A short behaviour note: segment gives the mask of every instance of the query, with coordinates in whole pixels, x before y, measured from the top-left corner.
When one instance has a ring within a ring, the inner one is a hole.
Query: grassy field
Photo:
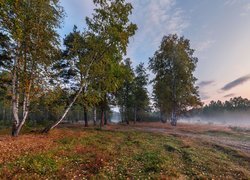
[[[211,141],[211,139],[202,138],[203,135],[207,137],[220,136],[237,140],[239,136],[249,143],[249,131],[242,131],[210,129],[205,128],[200,131],[191,126],[180,127],[179,129],[163,128],[164,132],[156,130],[152,131],[149,128],[159,129],[160,125],[156,126],[149,126],[109,126],[102,130],[91,128],[86,129],[82,128],[62,128],[52,131],[49,135],[44,135],[32,133],[24,134],[17,138],[12,138],[7,135],[0,135],[0,179],[86,179],[162,179],[171,177],[178,179],[217,179],[221,178],[238,179],[250,179],[250,155],[245,151],[216,142]],[[2,130],[2,134],[6,132]],[[190,135],[186,135],[187,131]]]

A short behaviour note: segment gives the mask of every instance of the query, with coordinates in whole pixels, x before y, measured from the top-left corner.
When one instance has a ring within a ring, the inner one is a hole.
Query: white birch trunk
[[[18,135],[17,133],[17,129],[20,122],[19,120],[18,111],[18,106],[19,100],[17,86],[17,63],[15,60],[13,69],[12,86],[12,105],[13,121],[12,132],[12,136],[16,136]]]
[[[97,121],[97,116],[96,107],[94,107],[93,114],[93,120],[95,126]]]
[[[76,95],[70,104],[67,108],[64,113],[58,121],[53,124],[53,125],[48,127],[43,130],[44,133],[46,133],[53,129],[61,123],[64,119],[68,113],[70,109],[71,109],[73,105],[76,101],[78,97],[79,97],[82,92],[84,87],[85,87],[85,84],[83,84],[80,88]]]
[[[24,97],[23,108],[23,115],[22,120],[21,120],[17,129],[17,135],[19,134],[21,130],[27,119],[29,113],[30,97],[31,86],[31,82],[29,82],[28,89],[25,93]]]

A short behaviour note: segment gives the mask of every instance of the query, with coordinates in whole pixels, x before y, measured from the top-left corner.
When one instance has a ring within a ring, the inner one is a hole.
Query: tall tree
[[[183,112],[189,107],[200,105],[200,101],[198,93],[198,87],[194,86],[196,79],[193,74],[195,70],[198,59],[193,56],[194,50],[190,48],[190,41],[182,37],[179,38],[175,33],[174,35],[164,36],[160,45],[159,50],[157,50],[152,58],[150,58],[149,67],[153,72],[156,76],[153,81],[154,85],[154,93],[157,106],[160,109],[161,113],[167,115],[171,117],[171,124],[176,126],[177,122],[177,116]]]
[[[110,67],[106,73],[107,74],[112,70],[114,70],[114,64],[116,65],[120,63],[124,54],[126,54],[127,47],[129,42],[129,38],[134,35],[137,28],[137,26],[129,21],[129,17],[132,12],[132,6],[130,3],[126,3],[125,0],[94,0],[94,4],[96,5],[96,9],[94,9],[93,18],[86,18],[86,22],[88,29],[84,34],[83,42],[81,43],[76,42],[73,47],[76,51],[77,59],[77,72],[79,72],[81,78],[81,73],[83,74],[82,78],[77,83],[78,89],[73,99],[66,109],[64,113],[59,120],[44,130],[45,133],[56,127],[65,117],[71,108],[83,91],[86,92],[88,88],[93,81],[94,75],[99,73],[99,69],[101,74],[105,71],[103,71],[106,67]],[[117,86],[116,83],[112,83],[112,88]],[[99,91],[102,93],[104,91]]]
[[[66,36],[64,40],[64,44],[66,48],[63,53],[62,59],[57,62],[54,67],[61,82],[65,86],[66,86],[70,94],[75,98],[73,103],[70,99],[68,108],[63,117],[65,117],[67,113],[73,105],[74,102],[83,107],[84,113],[85,126],[88,126],[87,115],[88,108],[100,101],[100,96],[93,88],[93,83],[91,82],[93,79],[93,72],[98,64],[97,61],[92,63],[91,49],[98,47],[95,46],[92,35],[87,32],[83,32],[78,31],[76,26],[74,26],[73,31]],[[79,93],[79,87],[81,84],[85,84],[85,87]]]
[[[138,118],[139,119],[138,114],[140,111],[141,113],[149,110],[149,106],[150,102],[147,89],[148,81],[148,77],[149,75],[147,73],[143,63],[141,63],[136,67],[135,71],[134,88],[133,92],[134,100],[134,122],[136,122]]]
[[[49,66],[53,61],[59,49],[59,37],[56,30],[60,25],[63,15],[63,10],[58,0],[43,0],[39,1],[25,0],[21,1],[17,0],[0,0],[0,32],[6,34],[12,43],[11,50],[12,59],[13,61],[9,70],[12,75],[12,96],[13,122],[12,135],[17,137],[28,116],[29,112],[29,108],[32,97],[36,95],[38,88],[41,83],[45,82],[44,77]]]
[[[120,111],[122,122],[127,122],[125,123],[129,124],[129,120],[133,117],[131,115],[133,110],[134,104],[134,96],[133,91],[134,93],[134,88],[135,84],[134,83],[135,75],[132,67],[132,63],[130,59],[128,58],[124,60],[124,66],[126,73],[126,75],[123,80],[123,84],[117,92],[116,95],[117,103],[120,109]]]

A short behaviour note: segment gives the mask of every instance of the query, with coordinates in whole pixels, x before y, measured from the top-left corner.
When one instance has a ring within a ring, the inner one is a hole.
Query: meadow
[[[41,134],[34,130],[29,129],[25,129],[23,134],[16,138],[10,137],[7,130],[1,130],[0,141],[0,178],[3,179],[163,179],[167,178],[184,179],[250,179],[250,157],[249,153],[250,147],[250,131],[239,128],[232,128],[202,125],[191,125],[181,124],[175,128],[165,124],[155,123],[139,123],[139,124],[127,126],[123,125],[110,125],[101,129],[93,127],[87,128],[80,128],[79,125],[75,126],[64,126],[52,131],[48,134]]]

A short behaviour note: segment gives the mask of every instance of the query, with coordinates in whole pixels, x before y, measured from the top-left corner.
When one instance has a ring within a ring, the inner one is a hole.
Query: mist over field
[[[250,117],[249,113],[242,113],[239,112],[235,113],[225,113],[221,115],[217,115],[208,117],[204,116],[197,116],[186,118],[181,118],[179,121],[179,122],[192,124],[206,124],[215,125],[232,126],[246,128],[250,128]]]

